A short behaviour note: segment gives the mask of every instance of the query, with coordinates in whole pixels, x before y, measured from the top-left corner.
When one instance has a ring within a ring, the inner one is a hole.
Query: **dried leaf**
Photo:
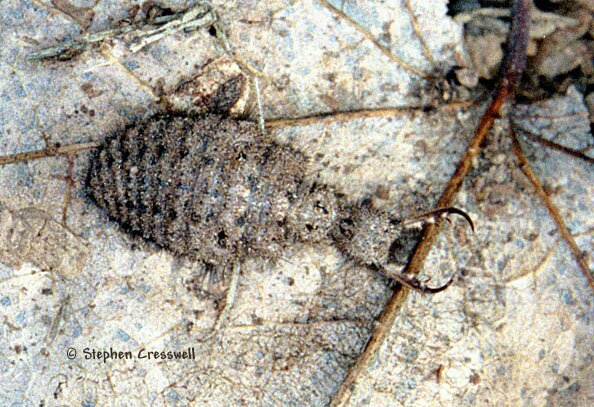
[[[0,350],[7,360],[0,376],[11,392],[0,392],[2,404],[201,404],[328,405],[367,342],[375,319],[392,293],[389,282],[377,273],[351,265],[331,247],[295,246],[274,263],[253,258],[242,264],[239,279],[224,282],[223,297],[195,283],[200,267],[127,237],[86,199],[80,190],[89,155],[79,151],[73,170],[77,184],[68,208],[67,228],[88,242],[89,257],[75,280],[62,280],[56,273],[40,272],[44,259],[40,251],[35,262],[18,267],[11,261],[1,261],[0,316],[4,321]],[[273,135],[308,154],[310,177],[337,187],[355,200],[373,196],[374,203],[406,217],[433,208],[472,134],[483,107],[468,102],[445,104],[427,78],[440,68],[466,66],[459,25],[446,16],[446,1],[387,2],[296,2],[279,1],[217,4],[218,15],[242,67],[260,71],[265,115]],[[509,138],[490,137],[489,146],[459,196],[458,205],[470,211],[479,229],[474,237],[458,224],[447,227],[422,275],[439,281],[460,268],[465,274],[452,288],[433,297],[409,295],[387,342],[353,389],[352,404],[484,402],[510,404],[533,395],[536,402],[571,398],[586,405],[592,399],[591,367],[583,362],[591,359],[592,313],[590,289],[511,152]],[[25,54],[79,33],[82,25],[44,3],[1,3],[0,8],[0,145],[1,156],[46,148],[54,143],[95,142],[133,120],[161,109],[160,98],[189,78],[197,77],[196,84],[217,83],[216,66],[229,67],[229,57],[206,29],[167,36],[136,53],[116,42],[83,53],[69,62],[25,62]],[[43,159],[0,166],[0,202],[11,208],[35,208],[55,220],[62,216],[68,166],[61,154]],[[592,251],[592,168],[538,146],[529,154],[553,191],[561,187],[554,198],[582,249]],[[98,3],[91,9],[95,16],[89,31],[100,31],[128,15],[133,3]],[[139,360],[137,351],[171,351],[194,348],[196,360]],[[133,359],[104,361],[85,358],[84,350],[132,352]],[[56,330],[51,327],[64,298],[71,298]],[[77,259],[78,252],[68,247],[51,253]],[[417,23],[425,43],[416,36],[413,21]],[[78,351],[74,360],[67,358],[68,348]],[[43,342],[49,331],[57,331],[49,343]],[[4,243],[0,248],[4,254],[14,248]],[[539,124],[547,114],[536,111]]]

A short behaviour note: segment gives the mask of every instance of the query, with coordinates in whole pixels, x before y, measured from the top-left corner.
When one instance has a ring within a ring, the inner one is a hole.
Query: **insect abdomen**
[[[268,257],[275,256],[285,243],[290,232],[286,220],[289,209],[302,192],[304,157],[288,147],[279,145],[261,135],[253,123],[229,119],[215,114],[200,117],[180,116],[156,116],[140,122],[109,138],[92,159],[87,179],[89,196],[129,233],[140,236],[178,254],[216,265],[222,265],[235,261],[248,252]]]

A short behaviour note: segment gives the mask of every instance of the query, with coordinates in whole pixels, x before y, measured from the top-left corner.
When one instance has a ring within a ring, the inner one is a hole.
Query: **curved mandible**
[[[444,219],[450,221],[448,216],[454,214],[458,215],[464,218],[469,225],[474,234],[475,226],[471,217],[464,211],[458,208],[450,207],[437,209],[418,215],[413,218],[399,222],[402,227],[408,229],[421,229],[430,224],[435,224]],[[428,286],[417,278],[404,275],[406,274],[392,272],[380,266],[378,269],[392,279],[409,288],[423,293],[432,294],[438,293],[448,288],[454,281],[457,273],[454,273],[450,279],[444,285],[433,288]],[[394,247],[394,241],[390,248]]]

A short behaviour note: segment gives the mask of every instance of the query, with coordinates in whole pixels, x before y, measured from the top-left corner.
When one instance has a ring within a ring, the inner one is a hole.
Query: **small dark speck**
[[[120,329],[120,330],[117,331],[115,336],[122,341],[126,342],[127,341],[131,338],[130,337],[127,333]]]
[[[181,400],[181,398],[176,392],[172,390],[167,394],[168,398],[176,400]]]
[[[569,400],[580,390],[580,386],[579,383],[575,382],[560,392],[560,395],[561,399]]]
[[[296,281],[292,278],[291,277],[287,278],[287,283],[289,286],[293,286],[295,282]]]
[[[563,290],[561,295],[561,299],[564,305],[573,305],[575,302],[572,297],[572,293],[571,292],[567,290]]]
[[[323,77],[326,80],[333,83],[336,79],[336,74],[334,73],[327,73],[329,74],[324,74]]]
[[[136,61],[125,61],[124,64],[124,66],[130,70],[134,70],[140,67],[139,63]]]

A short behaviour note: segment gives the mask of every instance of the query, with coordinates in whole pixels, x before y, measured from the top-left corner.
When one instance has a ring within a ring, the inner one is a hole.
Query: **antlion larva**
[[[403,221],[397,220],[365,203],[353,203],[330,187],[313,183],[305,177],[306,156],[288,146],[282,145],[263,133],[253,122],[230,118],[227,113],[242,92],[243,80],[241,75],[220,86],[214,96],[201,95],[196,99],[212,113],[197,115],[186,113],[163,113],[141,120],[106,138],[99,149],[93,153],[86,180],[89,197],[128,233],[154,243],[180,256],[199,261],[212,268],[223,269],[250,256],[276,258],[291,242],[300,241],[312,243],[326,241],[333,243],[351,260],[386,272],[385,266],[392,261],[393,250],[403,230],[420,227],[454,213],[462,215],[474,229],[470,216],[457,208],[443,208]],[[164,26],[173,33],[209,25],[215,34],[221,31],[215,26],[216,15],[209,4],[200,4],[179,15],[179,19],[151,20],[151,25],[160,26],[134,38],[132,49],[137,50],[161,37]],[[122,37],[142,27],[144,23],[89,35],[33,53],[28,59],[70,58],[77,53],[112,36]],[[390,277],[413,288],[426,292],[436,292],[445,289],[453,280],[438,288],[428,288],[416,278],[390,273]],[[231,54],[227,42],[222,43]]]
[[[262,134],[256,124],[215,113],[196,116],[183,114],[159,114],[135,123],[107,138],[92,158],[87,178],[89,196],[129,233],[154,243],[176,254],[218,268],[242,261],[247,255],[275,259],[289,243],[297,241],[314,242],[328,241],[335,244],[345,255],[359,263],[381,269],[389,260],[391,247],[403,230],[437,220],[452,213],[461,214],[472,224],[467,214],[455,208],[438,210],[401,223],[367,204],[356,204],[327,186],[315,184],[305,179],[305,158],[303,154]],[[403,277],[397,280],[423,291],[436,292],[448,286],[429,288],[416,279]]]

